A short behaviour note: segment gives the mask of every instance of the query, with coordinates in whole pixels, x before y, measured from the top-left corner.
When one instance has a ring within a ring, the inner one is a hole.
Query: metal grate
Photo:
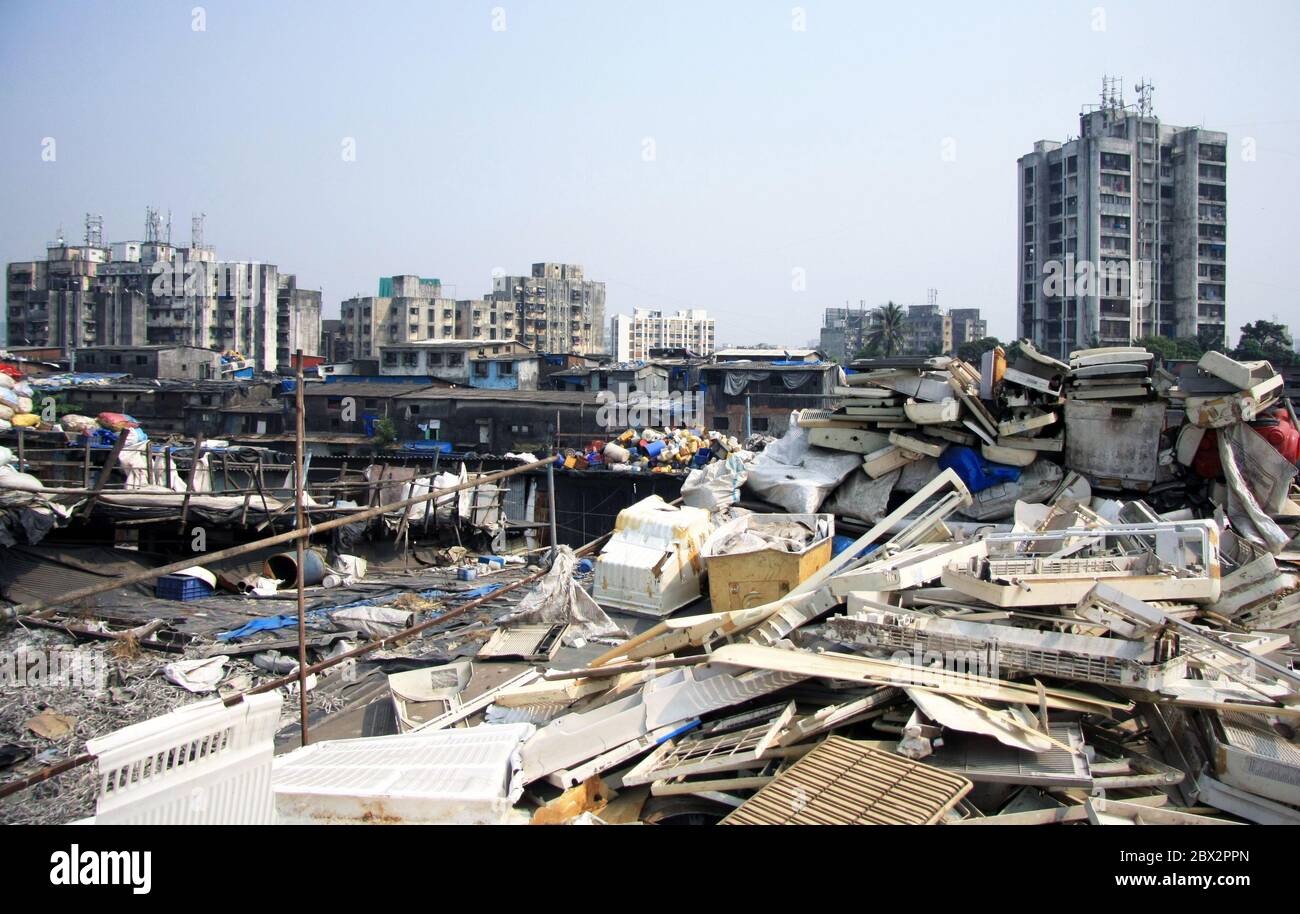
[[[522,625],[508,629],[498,629],[480,649],[476,655],[476,659],[485,660],[517,659],[540,662],[550,660],[557,651],[566,626],[562,624],[539,623]]]
[[[756,765],[775,743],[780,731],[793,717],[795,705],[791,702],[775,716],[759,724],[715,735],[689,735],[663,744],[624,776],[622,782],[626,786],[650,783],[657,780],[740,769]]]
[[[963,661],[971,670],[1008,679],[1020,672],[1107,685],[1133,687],[1156,692],[1168,681],[1185,677],[1187,657],[1181,654],[1161,663],[1149,663],[1119,656],[1092,655],[1060,648],[1038,648],[992,639],[906,624],[896,619],[876,620],[836,619],[833,628],[865,644],[885,649],[937,654]]]
[[[1288,765],[1300,767],[1300,747],[1288,741],[1271,729],[1265,721],[1247,715],[1221,712],[1219,716],[1228,745],[1260,757]]]
[[[823,742],[722,820],[722,824],[934,824],[973,788],[968,779],[840,737],[832,737]]]

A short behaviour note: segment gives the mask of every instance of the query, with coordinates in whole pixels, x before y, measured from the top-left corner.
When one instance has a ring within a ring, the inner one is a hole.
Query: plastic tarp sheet
[[[730,396],[735,396],[743,393],[751,382],[760,382],[768,380],[771,375],[771,371],[730,371],[725,374],[724,387],[725,393]],[[800,372],[783,372],[779,375],[786,389],[791,390],[799,389],[807,384],[817,373],[812,371],[802,371]]]
[[[572,647],[578,639],[588,640],[605,637],[627,637],[627,633],[614,622],[595,601],[573,578],[578,559],[570,547],[561,545],[557,547],[554,561],[550,569],[520,603],[515,611],[497,621],[497,625],[508,628],[518,625],[544,623],[569,625],[563,641]]]
[[[797,415],[792,414],[786,435],[768,446],[751,464],[746,488],[761,498],[792,513],[816,513],[825,499],[846,477],[860,466],[860,455],[817,448],[810,445],[806,430],[799,426]]]
[[[865,472],[852,473],[833,492],[821,507],[825,512],[873,524],[879,521],[887,514],[890,496],[903,470],[894,470],[874,480]]]
[[[745,462],[738,455],[731,455],[724,461],[716,461],[691,471],[684,482],[681,491],[682,501],[685,506],[705,509],[711,512],[736,503],[739,499],[739,494],[749,475]]]
[[[989,462],[973,449],[962,446],[949,446],[938,459],[938,464],[941,469],[953,469],[972,494],[1000,483],[1017,481],[1020,474],[1019,469]]]
[[[995,484],[972,494],[972,504],[957,511],[957,513],[971,520],[980,521],[1000,520],[1012,517],[1017,502],[1040,503],[1050,497],[1063,479],[1063,471],[1060,466],[1048,460],[1039,459],[1019,472],[1019,479]]]
[[[1224,508],[1232,522],[1246,538],[1263,545],[1272,553],[1277,554],[1287,547],[1290,538],[1269,515],[1261,503],[1269,504],[1280,486],[1288,486],[1296,470],[1257,433],[1239,423],[1219,430],[1217,445],[1228,491],[1227,504]],[[1278,466],[1277,461],[1286,464],[1285,468]]]

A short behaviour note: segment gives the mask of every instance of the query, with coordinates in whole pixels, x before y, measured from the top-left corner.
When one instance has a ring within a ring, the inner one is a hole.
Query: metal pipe
[[[329,657],[306,668],[305,674],[314,674],[346,660],[355,658],[459,616],[479,606],[492,601],[520,587],[540,579],[548,571],[539,571],[432,619],[341,654]],[[6,797],[72,769],[96,760],[94,754],[85,753],[52,765],[26,777],[8,783],[0,787],[0,798]],[[263,684],[243,692],[226,697],[223,702],[228,706],[240,701],[244,695],[264,693],[296,681],[299,676],[295,673]],[[612,535],[612,531],[577,549],[575,555],[583,555],[597,547]],[[526,465],[523,469],[530,468],[534,465]]]
[[[10,607],[0,607],[0,623],[11,622],[22,616],[53,607],[75,602],[84,598],[160,577],[203,562],[215,562],[245,554],[264,548],[294,541],[350,524],[367,520],[466,489],[488,484],[542,467],[547,461],[540,460],[484,477],[387,505],[380,505],[352,514],[278,534],[259,540],[196,557],[191,556],[166,565],[110,579],[100,583],[76,589],[51,599],[35,601]]]
[[[309,744],[307,686],[307,657],[305,611],[305,539],[300,537],[296,541],[297,586],[296,594],[298,642],[298,662],[301,745],[305,746]],[[296,412],[295,435],[295,529],[301,530],[305,525],[303,504],[305,491],[304,468],[304,411],[303,392],[302,349],[296,351]]]
[[[435,625],[443,623],[504,595],[522,586],[535,582],[548,573],[550,569],[542,569],[526,577],[505,585],[489,594],[475,599],[461,606],[396,633],[318,662],[306,668],[307,674],[319,672],[344,660],[360,656],[399,640],[407,638]],[[294,681],[296,673],[288,676],[259,685],[243,693],[237,693],[228,697],[226,701],[228,705],[245,694],[257,694],[275,689]],[[575,555],[583,555],[595,548],[613,535],[613,531],[588,543],[576,551]]]
[[[555,560],[557,545],[557,526],[555,492],[554,459],[547,463],[548,506],[548,514],[550,541],[550,550],[549,555],[551,563]]]

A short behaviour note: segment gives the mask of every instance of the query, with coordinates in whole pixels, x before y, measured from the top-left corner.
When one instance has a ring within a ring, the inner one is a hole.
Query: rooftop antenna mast
[[[1154,84],[1145,78],[1136,84],[1135,88],[1138,95],[1138,106],[1139,114],[1143,117],[1153,117],[1153,100]]]
[[[927,289],[927,304],[930,306],[937,306],[937,298],[938,290],[934,288]]]
[[[85,213],[85,243],[87,247],[103,248],[103,219],[102,214]]]
[[[146,211],[145,238],[144,239],[146,243],[159,243],[162,239],[161,219],[159,211],[155,208],[147,206]]]
[[[192,216],[191,241],[190,247],[195,250],[202,250],[204,247],[204,222],[206,214],[201,211],[199,214]]]
[[[1103,76],[1101,98],[1101,110],[1111,112],[1118,112],[1124,108],[1122,81],[1119,77]]]

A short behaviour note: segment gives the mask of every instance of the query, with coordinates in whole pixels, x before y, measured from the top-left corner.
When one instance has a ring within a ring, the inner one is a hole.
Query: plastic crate
[[[281,693],[247,695],[240,703],[226,708],[221,698],[201,701],[88,741],[86,749],[97,757],[99,773],[96,824],[270,824],[275,820],[271,784],[274,735],[280,718]]]
[[[163,576],[157,579],[155,594],[157,598],[181,601],[189,601],[214,595],[214,590],[206,581],[187,575],[172,574]]]

